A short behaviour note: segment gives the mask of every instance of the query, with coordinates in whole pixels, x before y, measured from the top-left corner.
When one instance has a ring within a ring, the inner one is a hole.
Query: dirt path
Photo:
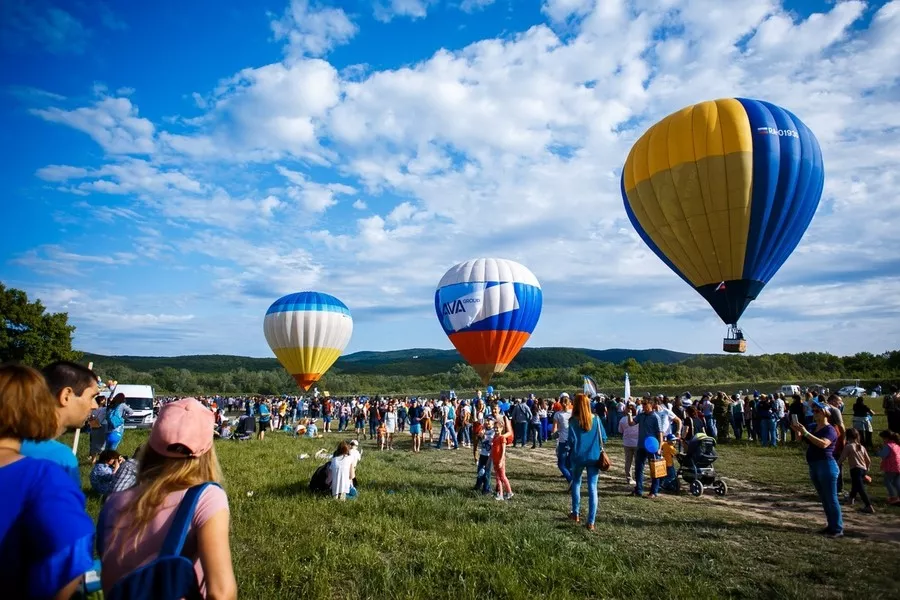
[[[686,490],[686,486],[682,481],[682,492],[676,499],[707,505],[711,504],[744,520],[749,519],[779,526],[787,530],[809,532],[824,526],[824,515],[821,504],[776,488],[765,487],[736,478],[722,477],[730,489],[726,497],[718,497],[710,491],[699,498],[694,497]],[[865,514],[858,511],[862,504],[852,506],[842,505],[846,539],[875,540],[900,544],[900,509],[884,506],[876,508],[877,514]],[[513,451],[508,454],[508,461],[522,461],[528,463],[555,466],[556,456],[553,447],[525,451]],[[621,487],[624,493],[628,490],[624,477],[624,461],[613,453],[611,457],[612,466],[609,472],[601,475],[601,480],[612,488]],[[662,499],[675,500],[672,496],[663,495]]]

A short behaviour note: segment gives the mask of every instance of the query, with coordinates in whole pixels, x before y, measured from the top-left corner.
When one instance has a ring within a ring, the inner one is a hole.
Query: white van
[[[118,384],[111,391],[110,397],[114,397],[119,394],[125,394],[126,400],[126,404],[132,409],[133,413],[125,417],[125,428],[151,428],[156,419],[153,408],[154,400],[154,392],[152,386],[146,385],[138,385]]]
[[[789,398],[795,394],[801,394],[801,388],[797,385],[782,385],[780,391],[780,393],[784,394],[785,398]]]

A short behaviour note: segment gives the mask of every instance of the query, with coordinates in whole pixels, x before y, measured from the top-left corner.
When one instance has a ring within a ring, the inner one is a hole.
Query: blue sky
[[[26,290],[54,310],[68,310],[81,350],[124,354],[230,353],[266,356],[262,319],[268,304],[287,292],[314,289],[335,294],[349,306],[357,323],[348,351],[449,346],[433,311],[433,288],[450,265],[479,255],[512,258],[528,266],[544,285],[544,312],[530,344],[599,347],[662,347],[695,352],[717,352],[724,328],[707,305],[644,247],[624,217],[617,178],[630,144],[653,122],[688,103],[740,94],[767,99],[792,109],[818,134],[826,160],[826,188],[819,212],[797,251],[741,320],[754,352],[825,350],[842,354],[895,348],[900,331],[899,204],[895,199],[900,177],[900,54],[894,36],[900,28],[900,2],[786,2],[523,0],[283,2],[116,2],[11,0],[0,7],[0,135],[4,148],[0,281]]]

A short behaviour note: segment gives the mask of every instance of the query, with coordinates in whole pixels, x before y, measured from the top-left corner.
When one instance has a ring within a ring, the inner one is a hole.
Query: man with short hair
[[[69,361],[57,361],[45,367],[42,372],[52,395],[57,401],[57,438],[69,429],[83,426],[93,408],[96,408],[96,398],[99,392],[97,375],[85,366]],[[55,439],[39,442],[27,440],[22,442],[21,454],[32,458],[48,460],[58,464],[69,474],[81,490],[81,479],[77,459],[72,449]]]

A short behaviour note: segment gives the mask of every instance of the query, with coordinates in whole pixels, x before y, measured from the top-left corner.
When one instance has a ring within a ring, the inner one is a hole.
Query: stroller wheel
[[[719,480],[713,483],[713,488],[717,496],[725,496],[727,493],[727,485],[723,480]]]
[[[690,491],[693,496],[698,497],[702,495],[704,490],[704,485],[698,480],[696,480],[690,483]]]

